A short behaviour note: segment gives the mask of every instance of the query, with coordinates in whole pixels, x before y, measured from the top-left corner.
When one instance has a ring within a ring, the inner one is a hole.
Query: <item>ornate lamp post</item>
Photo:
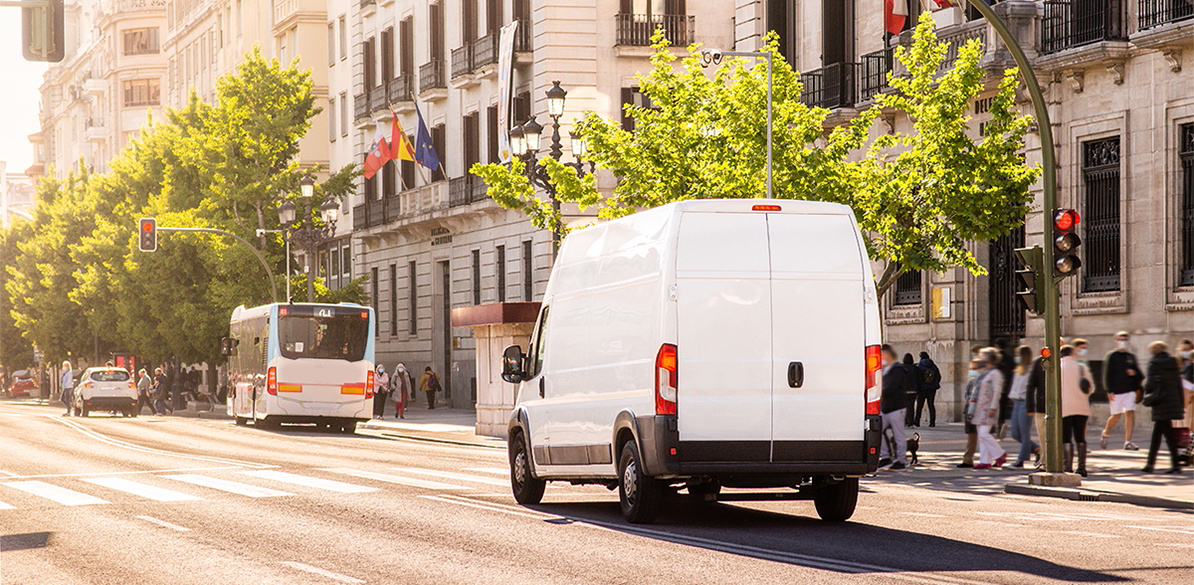
[[[313,200],[315,181],[313,177],[307,176],[300,180],[301,198],[304,202],[301,217],[297,217],[299,208],[293,201],[287,201],[278,208],[279,219],[288,236],[287,241],[287,257],[289,261],[289,242],[294,239],[304,249],[307,259],[307,302],[315,302],[314,285],[317,246],[334,235],[340,207],[333,201],[329,200],[318,208],[319,218],[322,224],[317,226],[314,220],[315,209]]]

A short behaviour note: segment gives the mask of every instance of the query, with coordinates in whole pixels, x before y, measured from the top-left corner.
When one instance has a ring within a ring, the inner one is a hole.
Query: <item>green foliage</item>
[[[337,289],[331,289],[327,287],[325,277],[316,277],[314,282],[315,302],[320,303],[353,303],[363,305],[369,305],[369,298],[365,291],[365,285],[370,277],[362,276]],[[307,302],[307,274],[296,274],[291,276],[291,302]]]
[[[971,241],[992,239],[1021,225],[1033,197],[1028,190],[1039,170],[1025,166],[1021,152],[1031,118],[1015,113],[1016,70],[1006,72],[991,110],[992,118],[977,141],[968,136],[968,107],[984,88],[977,40],[963,47],[955,67],[939,75],[947,45],[938,42],[930,14],[920,20],[911,49],[895,53],[909,74],[890,79],[894,91],[843,125],[826,131],[830,111],[802,104],[800,77],[779,54],[777,35],[767,36],[766,47],[773,55],[773,191],[776,198],[837,202],[851,206],[864,233],[872,259],[886,261],[889,268],[879,281],[880,295],[906,270],[941,270],[957,264],[979,275],[984,271],[967,247]],[[639,86],[651,101],[651,107],[624,105],[624,112],[635,119],[635,132],[624,131],[620,124],[589,111],[576,126],[588,144],[587,158],[619,179],[610,193],[599,192],[594,176],[578,177],[572,169],[546,156],[535,164],[543,165],[561,201],[599,209],[601,218],[611,218],[680,200],[711,198],[755,198],[766,194],[766,62],[728,59],[710,76],[702,66],[698,46],[690,47],[688,56],[677,60],[660,30],[655,34],[651,72],[639,76]],[[521,160],[508,165],[475,165],[471,172],[487,181],[490,196],[505,208],[524,210],[536,227],[566,231],[561,218],[527,181]],[[914,133],[879,134],[874,123],[886,112],[901,111],[915,126]]]

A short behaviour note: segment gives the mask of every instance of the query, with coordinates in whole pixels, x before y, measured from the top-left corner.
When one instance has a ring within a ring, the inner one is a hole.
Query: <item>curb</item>
[[[1061,498],[1076,501],[1126,503],[1140,506],[1165,508],[1194,510],[1194,502],[1190,501],[1130,494],[1085,490],[1073,488],[1037,486],[1017,483],[1005,484],[1004,492],[1011,494]]]

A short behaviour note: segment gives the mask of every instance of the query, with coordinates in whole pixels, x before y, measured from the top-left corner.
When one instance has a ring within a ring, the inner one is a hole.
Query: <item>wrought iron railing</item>
[[[801,82],[803,83],[802,102],[811,107],[822,107],[831,109],[855,105],[857,101],[857,74],[859,67],[859,63],[838,63],[829,65],[823,68],[807,72],[801,74]]]
[[[367,202],[368,218],[367,224],[369,227],[373,227],[385,224],[385,211],[384,202],[381,198]]]
[[[479,69],[487,65],[494,64],[497,62],[499,53],[499,43],[500,35],[496,33],[485,36],[477,40],[474,44],[474,59],[473,61],[474,69]]]
[[[481,178],[476,176],[470,175],[469,203],[483,201],[488,199],[488,187],[485,181]]]
[[[961,48],[973,39],[977,39],[983,42],[983,53],[988,50],[985,37],[987,26],[985,20],[964,24],[940,35],[939,41],[947,44],[945,59],[938,70],[939,74],[953,68],[960,55]]]
[[[1082,143],[1083,185],[1085,207],[1083,221],[1086,227],[1083,236],[1083,248],[1086,253],[1082,268],[1085,276],[1083,290],[1087,292],[1115,291],[1120,289],[1121,249],[1120,225],[1121,221],[1121,172],[1120,141],[1117,137]]]
[[[451,78],[455,80],[470,74],[474,70],[473,61],[473,44],[470,42],[451,51]]]
[[[387,93],[389,102],[393,103],[413,100],[413,80],[410,76],[402,75],[387,82]]]
[[[532,21],[529,19],[517,19],[519,24],[516,30],[515,43],[514,48],[515,52],[533,52],[533,36]]]
[[[465,205],[469,203],[470,181],[474,176],[472,175],[465,175],[465,176],[449,178],[449,206],[454,207]]]
[[[353,99],[353,106],[354,118],[357,120],[367,119],[370,114],[369,102],[367,93],[361,93],[355,95]]]
[[[893,60],[893,50],[889,48],[866,54],[861,56],[860,100],[864,101],[870,99],[889,88],[888,75],[892,70]]]
[[[918,270],[912,270],[904,273],[898,278],[894,288],[894,304],[903,306],[912,305],[918,305],[922,303],[922,273]]]
[[[434,59],[420,66],[419,73],[419,91],[426,91],[434,89],[441,89],[446,88],[446,80],[444,74],[443,59]]]
[[[1139,0],[1138,9],[1138,26],[1140,30],[1144,30],[1177,21],[1194,18],[1194,3],[1184,0]]]
[[[687,15],[671,15],[619,13],[616,17],[616,44],[622,46],[650,46],[652,37],[657,29],[662,28],[667,39],[675,46],[686,46],[695,40],[695,16]]]
[[[387,91],[386,85],[382,84],[369,89],[368,92],[370,111],[376,111],[385,110],[388,106],[388,102],[386,93]]]
[[[369,227],[368,220],[368,205],[362,204],[353,207],[352,213],[353,225],[354,231],[359,231],[367,229]]]
[[[387,223],[395,221],[402,215],[401,204],[401,196],[398,194],[384,199],[384,209]],[[408,186],[408,189],[413,187]]]
[[[1180,285],[1185,286],[1194,286],[1194,122],[1180,126],[1179,146],[1181,163],[1181,178],[1183,206],[1180,231],[1182,239],[1182,268],[1180,276]]]
[[[1123,23],[1123,5],[1121,0],[1106,0],[1099,2],[1088,0],[1045,0],[1044,5],[1044,18],[1041,31],[1041,53],[1049,54],[1076,47],[1108,40],[1122,40],[1126,38]]]

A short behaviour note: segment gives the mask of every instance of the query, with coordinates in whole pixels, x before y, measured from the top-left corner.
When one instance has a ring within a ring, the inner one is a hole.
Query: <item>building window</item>
[[[155,28],[140,29],[128,30],[123,33],[123,55],[156,54],[160,52],[159,35],[159,29]]]
[[[404,159],[399,161],[401,173],[401,178],[405,189],[412,189],[415,187],[416,173],[416,163],[413,161]],[[412,136],[408,135],[407,138],[410,144],[415,144]]]
[[[407,277],[408,287],[408,330],[410,335],[414,336],[418,334],[417,321],[417,266],[415,261],[408,262],[408,273]]]
[[[486,111],[487,135],[487,162],[492,163],[500,163],[499,144],[498,106],[489,106]]]
[[[340,133],[341,137],[347,137],[349,128],[349,116],[352,109],[348,101],[348,96],[346,92],[341,92],[340,97]]]
[[[445,179],[444,170],[448,164],[445,149],[445,128],[442,123],[431,128],[432,145],[439,159],[440,166],[432,171],[432,182],[441,181]]]
[[[922,303],[922,275],[921,271],[908,271],[901,275],[896,281],[894,295],[894,304],[898,306],[919,305]]]
[[[529,240],[522,243],[522,256],[523,290],[524,301],[529,302],[533,301],[533,277],[532,270],[533,266],[532,249],[532,241]]]
[[[1083,248],[1086,255],[1083,261],[1084,280],[1082,289],[1086,292],[1115,291],[1120,290],[1120,221],[1121,217],[1120,176],[1120,137],[1083,142],[1083,173],[1085,234],[1083,238]]]
[[[414,70],[413,29],[413,17],[407,17],[400,22],[399,31],[399,44],[400,48],[399,63],[399,67],[400,75],[407,77],[409,79],[413,76]]]
[[[362,61],[364,80],[364,86],[367,90],[377,85],[376,70],[376,56],[375,52],[376,40],[371,37],[364,42],[363,47]]]
[[[342,14],[339,18],[339,46],[340,60],[346,60],[348,53],[348,39],[346,23],[346,16]]]
[[[124,106],[135,106],[160,105],[160,80],[156,79],[143,79],[137,80],[125,81],[123,85]]]
[[[463,117],[462,132],[464,170],[466,177],[473,164],[480,162],[479,156],[480,152],[479,143],[479,112],[473,112]]]
[[[377,184],[379,180],[379,176],[375,175],[371,178],[364,178],[364,194],[366,202],[376,201],[378,198],[378,189]]]
[[[502,303],[506,302],[506,249],[504,245],[500,245],[496,247],[495,271],[497,286],[497,302]]]
[[[473,305],[481,305],[481,270],[480,266],[481,260],[479,250],[472,250],[472,257]]]
[[[328,115],[329,135],[329,139],[331,142],[335,142],[337,138],[337,133],[336,126],[337,122],[336,111],[336,100],[335,96],[329,97]]]
[[[1179,130],[1181,171],[1182,212],[1180,232],[1182,240],[1182,266],[1179,283],[1183,286],[1194,286],[1194,123],[1181,125]]]
[[[388,199],[393,198],[397,193],[397,172],[396,165],[387,164],[381,169],[382,181],[382,192],[383,198]]]
[[[512,123],[517,124],[521,124],[525,122],[530,118],[531,112],[531,100],[529,91],[524,91],[515,96],[513,104],[513,116]]]
[[[373,267],[370,274],[371,280],[371,305],[374,310],[374,314],[376,315],[378,311],[380,303],[379,302],[379,271],[377,267]]]
[[[346,285],[350,283],[352,279],[352,273],[351,266],[352,262],[351,255],[351,242],[345,241],[341,248],[341,279],[342,285]]]
[[[390,323],[390,336],[398,336],[398,286],[397,265],[392,263],[389,267],[389,274],[390,290],[389,301]]]
[[[382,31],[381,36],[381,54],[380,58],[381,68],[381,83],[385,83],[395,77],[394,58],[395,51],[394,40],[394,29],[391,27]]]
[[[653,108],[652,103],[648,96],[640,91],[639,87],[633,87],[629,88],[622,88],[622,104],[623,104],[621,121],[622,129],[632,133],[635,128],[635,121],[633,117],[626,113],[625,108],[627,104],[647,108]]]
[[[335,23],[332,22],[328,24],[327,40],[328,52],[328,66],[335,66],[337,43],[336,45]]]
[[[339,278],[340,272],[340,262],[341,258],[338,249],[340,245],[336,244],[331,249],[329,272],[327,283],[328,288],[332,289],[336,289],[340,288],[340,282]]]

